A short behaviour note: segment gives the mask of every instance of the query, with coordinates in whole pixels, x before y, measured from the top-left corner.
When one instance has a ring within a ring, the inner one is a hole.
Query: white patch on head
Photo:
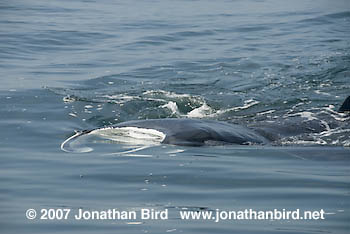
[[[91,145],[102,142],[107,142],[123,143],[123,144],[135,147],[136,146],[141,146],[136,149],[145,149],[142,147],[147,147],[159,145],[165,138],[167,136],[162,132],[158,131],[154,129],[150,129],[134,127],[107,127],[93,130],[87,133],[81,132],[77,132],[72,136],[63,141],[61,145],[61,149],[66,152],[83,153],[90,152],[94,150]],[[127,152],[115,153],[118,154],[123,154],[131,152],[138,151],[138,150],[125,151]]]
[[[150,129],[134,127],[119,127],[115,128],[111,127],[112,128],[103,128],[94,130],[89,133],[89,135],[95,135],[99,137],[117,142],[129,144],[145,145],[158,144],[164,140],[166,136],[164,133],[154,129]]]

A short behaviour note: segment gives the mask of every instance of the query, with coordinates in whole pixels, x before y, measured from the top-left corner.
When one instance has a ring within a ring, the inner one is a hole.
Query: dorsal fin
[[[348,96],[345,100],[340,108],[339,108],[338,112],[342,112],[341,113],[350,111],[350,96]]]

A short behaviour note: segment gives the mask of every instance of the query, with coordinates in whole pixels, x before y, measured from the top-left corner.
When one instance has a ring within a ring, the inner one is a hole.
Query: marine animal
[[[107,135],[112,138],[121,141],[126,138],[142,139],[156,141],[160,143],[177,145],[190,146],[214,145],[223,144],[238,144],[242,145],[261,144],[266,144],[274,140],[279,133],[276,132],[276,126],[262,126],[250,128],[236,124],[232,124],[220,121],[185,118],[166,118],[164,119],[152,119],[128,121],[105,127],[78,132],[64,141],[61,145],[61,149],[64,150],[67,143],[81,136],[86,135],[100,134],[102,137]],[[340,112],[346,112],[350,111],[350,95],[338,110]]]

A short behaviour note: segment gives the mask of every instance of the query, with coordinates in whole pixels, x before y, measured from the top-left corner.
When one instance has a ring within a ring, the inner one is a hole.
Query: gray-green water
[[[350,139],[349,116],[335,112],[343,100],[350,95],[350,44],[350,5],[348,1],[239,1],[5,1],[0,2],[0,227],[1,233],[193,233],[348,233],[350,217],[349,148]],[[146,147],[110,142],[84,142],[94,150],[87,153],[72,153],[61,151],[60,144],[77,130],[90,129],[132,120],[149,118],[202,118],[240,124],[254,128],[264,127],[281,135],[272,145],[240,146],[235,145],[190,147],[157,144]],[[28,220],[24,214],[28,208],[41,209],[101,210],[110,208],[139,211],[144,208],[169,209],[169,220],[94,220]],[[228,220],[217,223],[210,220],[180,220],[179,211],[245,210],[250,208],[260,210],[284,209],[289,210],[326,210],[325,220]]]

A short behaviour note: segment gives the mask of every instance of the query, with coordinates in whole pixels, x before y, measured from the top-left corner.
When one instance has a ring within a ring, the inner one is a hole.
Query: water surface
[[[0,129],[0,201],[0,228],[5,233],[46,233],[50,232],[81,233],[230,233],[235,232],[258,233],[347,233],[350,227],[349,178],[349,117],[336,111],[349,94],[350,63],[349,46],[350,4],[346,1],[252,1],[69,1],[4,1],[0,2]],[[282,135],[273,145],[237,146],[233,145],[189,147],[155,144],[144,148],[135,144],[118,144],[114,142],[86,142],[94,151],[83,153],[63,152],[60,147],[62,142],[79,130],[96,128],[131,120],[151,118],[199,118],[224,121],[251,127],[274,126]],[[150,220],[134,223],[125,221],[27,220],[24,212],[29,209],[66,208],[138,210],[148,208],[169,210],[169,220]],[[281,209],[326,210],[326,220],[234,221],[185,221],[179,219],[178,212],[182,210],[238,210],[249,208],[261,210]]]

